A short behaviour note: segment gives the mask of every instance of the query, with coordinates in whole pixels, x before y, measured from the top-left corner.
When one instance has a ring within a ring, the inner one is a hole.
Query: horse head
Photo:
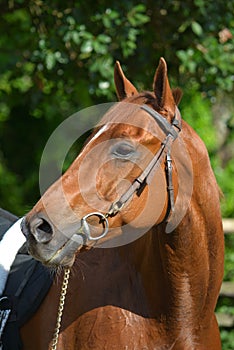
[[[181,98],[181,93],[179,89],[171,90],[168,79],[166,61],[161,58],[153,80],[153,92],[138,92],[134,86],[125,76],[119,63],[116,62],[114,76],[117,94],[120,102],[114,105],[103,117],[87,141],[81,152],[66,172],[53,184],[49,188],[34,207],[26,216],[22,225],[22,229],[27,238],[30,253],[37,259],[50,266],[64,265],[71,266],[78,252],[96,245],[101,246],[114,246],[128,243],[142,235],[152,227],[165,221],[173,208],[178,191],[177,170],[170,171],[170,149],[181,129],[181,117],[177,106]]]

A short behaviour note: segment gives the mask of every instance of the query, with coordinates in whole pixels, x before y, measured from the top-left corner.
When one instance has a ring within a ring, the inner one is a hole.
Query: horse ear
[[[116,89],[117,94],[118,98],[120,101],[127,97],[129,97],[137,94],[138,92],[134,86],[125,76],[122,70],[120,63],[117,60],[116,62],[114,72],[114,78]]]
[[[161,56],[159,63],[159,64],[154,77],[153,88],[154,93],[158,104],[161,109],[163,109],[168,112],[173,116],[175,112],[175,108],[176,104],[170,87],[167,75],[167,65],[165,60]]]
[[[178,87],[173,89],[172,88],[172,92],[174,99],[174,100],[177,106],[178,106],[182,98],[183,94],[182,90]]]

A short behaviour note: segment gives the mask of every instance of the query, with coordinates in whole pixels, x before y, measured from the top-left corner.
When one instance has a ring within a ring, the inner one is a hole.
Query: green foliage
[[[181,108],[183,112],[183,118],[194,128],[201,138],[201,139],[205,141],[208,150],[210,154],[216,150],[216,140],[217,134],[216,136],[217,131],[213,122],[213,118],[211,110],[211,104],[209,100],[204,98],[201,92],[197,91],[195,86],[191,86],[189,93],[186,93],[183,99],[181,104]]]
[[[233,159],[232,159],[228,161],[224,169],[220,163],[215,167],[215,173],[217,180],[221,187],[223,193],[223,197],[221,201],[221,205],[222,211],[224,217],[233,217],[234,215],[234,202],[233,187],[234,165]]]
[[[176,53],[182,63],[179,71],[183,74],[187,72],[196,76],[199,80],[202,88],[210,93],[214,93],[213,90],[218,88],[229,92],[233,90],[234,78],[233,80],[234,69],[234,65],[229,63],[234,61],[234,44],[230,42],[226,42],[221,44],[218,38],[211,36],[207,36],[197,42],[196,46],[190,47],[185,50],[180,50]],[[194,32],[196,27],[196,33],[200,38],[203,33],[199,31],[200,25],[198,27],[196,22],[191,22],[194,24],[192,28]],[[234,30],[232,34],[230,31],[229,35],[234,34]]]
[[[234,23],[232,15],[234,4],[199,0],[192,2],[179,1],[153,2],[149,1],[144,4],[128,1],[113,5],[106,1],[99,4],[76,2],[63,3],[59,2],[37,1],[28,3],[24,1],[6,2],[2,8],[2,13],[0,47],[0,110],[1,164],[7,176],[15,177],[13,188],[21,187],[19,198],[12,202],[19,204],[7,206],[11,210],[20,213],[19,206],[25,211],[23,202],[31,205],[39,195],[37,188],[37,172],[40,155],[47,138],[55,127],[67,116],[81,108],[102,102],[115,100],[113,77],[113,68],[116,58],[125,63],[129,71],[129,75],[139,88],[149,89],[159,56],[164,55],[167,60],[170,79],[173,85],[184,87],[185,94],[181,106],[183,116],[195,129],[207,145],[218,181],[225,195],[222,207],[225,216],[234,216],[232,179],[233,175],[233,155],[231,151],[233,140],[230,136],[218,143],[217,126],[212,109],[219,91],[233,92],[234,47],[233,34]],[[233,109],[225,127],[231,132],[234,126]],[[220,146],[228,150],[229,156],[224,159],[219,150]],[[14,154],[16,142],[24,145]],[[2,195],[2,207],[9,200]],[[24,160],[21,165],[18,159],[24,159],[26,153],[28,161]],[[27,125],[29,132],[20,125]],[[15,127],[20,128],[21,137]]]
[[[234,259],[234,236],[233,234],[231,235],[226,235],[225,240],[225,245],[226,249],[225,256],[225,266],[224,281],[230,281],[234,282],[234,273],[233,269]],[[227,298],[220,298],[218,302],[217,308],[217,312],[225,314],[234,315],[234,303],[233,299]],[[229,330],[224,328],[225,329],[221,329],[221,333],[222,347],[223,350],[232,350],[233,348],[234,336],[233,330]]]
[[[224,280],[227,281],[233,281],[234,283],[234,272],[233,268],[234,264],[234,235],[227,235],[225,238],[225,245],[226,249],[225,260],[225,269]],[[234,305],[233,306],[234,308]]]
[[[229,331],[224,329],[224,330],[221,331],[221,335],[222,347],[223,350],[233,350],[234,338],[234,333],[233,331]]]
[[[4,207],[9,207],[10,209],[11,205],[15,210],[15,211],[21,211],[22,201],[22,191],[18,183],[16,176],[12,173],[5,167],[3,162],[1,162],[0,165],[0,196],[1,200],[4,200]],[[13,191],[12,191],[8,189],[13,189]]]
[[[142,32],[143,25],[149,21],[149,17],[145,14],[146,9],[144,4],[131,6],[127,5],[120,9],[113,9],[108,6],[99,7],[93,12],[86,13],[86,4],[77,3],[75,7],[64,4],[36,1],[26,5],[25,1],[6,4],[3,8],[2,22],[0,24],[1,32],[7,34],[1,36],[0,43],[1,47],[0,56],[0,131],[2,155],[0,161],[5,176],[9,181],[3,183],[3,187],[11,187],[15,200],[8,198],[9,191],[5,190],[1,192],[1,206],[21,215],[39,196],[37,185],[37,178],[40,156],[47,139],[55,127],[67,116],[81,108],[115,99],[113,79],[113,69],[115,58],[132,56],[136,49],[138,37]],[[90,2],[90,9],[94,7]]]

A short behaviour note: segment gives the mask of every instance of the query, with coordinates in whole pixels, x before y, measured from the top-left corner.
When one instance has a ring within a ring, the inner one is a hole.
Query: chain
[[[58,310],[56,324],[55,329],[52,340],[51,347],[50,349],[52,350],[56,350],[58,341],[59,333],[61,325],[61,323],[64,307],[67,290],[69,280],[70,272],[70,268],[66,268],[64,271],[64,275],[62,284],[60,297]]]

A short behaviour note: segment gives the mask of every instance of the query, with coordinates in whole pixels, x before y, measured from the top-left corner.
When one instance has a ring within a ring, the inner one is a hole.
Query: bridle
[[[167,214],[165,220],[169,218],[171,212],[173,212],[175,207],[174,193],[174,189],[172,177],[173,167],[172,168],[171,148],[172,144],[177,138],[181,129],[181,116],[178,108],[176,106],[176,111],[171,124],[159,113],[147,105],[142,105],[140,108],[145,111],[151,116],[152,116],[166,136],[162,142],[160,148],[147,166],[142,172],[140,176],[136,178],[125,193],[118,199],[112,203],[107,213],[104,214],[100,212],[92,212],[84,216],[81,220],[81,226],[79,230],[71,239],[73,238],[82,245],[85,245],[89,241],[97,241],[106,236],[109,230],[109,225],[108,218],[113,217],[118,214],[133,195],[135,193],[139,197],[147,185],[149,185],[156,171],[165,159],[166,165],[165,169],[167,182],[168,200]],[[94,216],[99,219],[99,223],[103,225],[103,232],[97,236],[92,236],[89,225],[88,219]]]
[[[105,214],[98,212],[92,212],[84,216],[81,220],[81,226],[77,233],[72,236],[70,240],[75,240],[78,244],[78,248],[84,246],[89,241],[97,241],[106,236],[109,230],[109,225],[108,218],[118,214],[135,192],[139,197],[146,186],[149,185],[156,171],[165,159],[166,165],[165,169],[167,181],[168,201],[168,208],[165,220],[169,219],[169,214],[174,211],[175,204],[174,201],[174,190],[172,178],[172,170],[171,145],[177,138],[181,129],[181,114],[176,106],[176,112],[171,124],[159,113],[146,105],[139,107],[152,116],[166,136],[162,142],[160,148],[146,167],[142,172],[140,176],[136,178],[126,192],[117,200],[111,204],[109,211]],[[70,268],[65,268],[60,297],[59,305],[54,334],[51,343],[50,350],[56,350],[57,348],[58,340],[65,300],[70,274]],[[103,232],[98,236],[93,237],[90,230],[88,219],[93,216],[98,218],[103,227]]]

